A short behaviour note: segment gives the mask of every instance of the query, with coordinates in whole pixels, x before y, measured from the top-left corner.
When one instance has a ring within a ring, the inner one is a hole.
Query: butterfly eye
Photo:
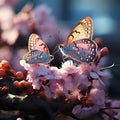
[[[58,44],[60,45],[57,47],[62,48],[64,47],[64,44]]]

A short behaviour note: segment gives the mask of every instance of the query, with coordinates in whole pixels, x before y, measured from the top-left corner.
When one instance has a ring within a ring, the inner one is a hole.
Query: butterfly
[[[29,38],[28,45],[28,51],[23,57],[23,58],[26,62],[30,64],[41,63],[48,63],[53,60],[53,56],[51,55],[50,54],[49,50],[47,46],[43,40],[36,34],[31,34]]]
[[[79,62],[85,62],[89,63],[94,61],[97,51],[97,47],[98,47],[96,43],[92,40],[93,28],[92,19],[89,17],[87,17],[85,18],[80,21],[79,22],[73,29],[72,31],[67,38],[67,39],[64,44],[60,44],[59,47],[59,48],[64,56],[71,58],[74,60],[75,60]]]

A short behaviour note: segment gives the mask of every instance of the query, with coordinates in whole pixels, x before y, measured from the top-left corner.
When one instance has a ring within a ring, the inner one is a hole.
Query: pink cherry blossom
[[[29,33],[29,29],[28,22],[30,18],[30,15],[27,13],[23,11],[22,11],[14,17],[14,21],[13,21],[15,29],[18,31],[23,34],[28,34]]]
[[[76,101],[80,104],[76,104],[73,106],[72,113],[78,118],[85,118],[90,116],[99,112],[99,110],[105,106],[105,89],[108,84],[107,83],[109,76],[109,73],[105,71],[101,71],[101,67],[94,63],[94,62],[90,64],[86,63],[81,63],[77,66],[75,66],[73,62],[70,60],[68,60],[62,64],[61,68],[58,68],[54,66],[51,66],[48,64],[41,63],[31,64],[26,63],[24,60],[21,60],[20,63],[28,72],[26,79],[30,82],[32,83],[33,89],[40,90],[43,88],[44,94],[49,100],[64,98],[64,101],[70,103],[75,103]]]
[[[100,108],[104,107],[105,106],[104,101],[105,103],[105,95],[104,91],[97,89],[92,89],[86,102],[88,105],[84,107],[81,106],[83,105],[77,105],[73,108],[72,113],[77,117],[81,119],[86,118],[98,112],[99,112]]]
[[[82,107],[81,105],[77,105],[73,108],[72,112],[74,115],[80,119],[86,118],[96,113],[98,113],[99,109],[99,106],[95,105],[94,105],[90,107]]]
[[[95,104],[102,108],[103,107],[105,106],[105,92],[102,90],[96,88],[92,88],[94,89],[91,89],[87,102],[89,102],[89,101],[93,103],[95,106]]]
[[[47,5],[43,4],[44,5],[41,5],[35,8],[32,12],[32,17],[35,24],[35,29],[36,27],[37,31],[39,31],[44,34],[49,33],[51,31],[53,31],[57,24],[56,25],[55,19],[51,14],[51,10]]]
[[[63,95],[62,92],[63,94],[63,90],[62,83],[59,82],[61,81],[54,80],[50,80],[49,84],[47,85],[43,85],[44,91],[45,91],[45,95],[49,98],[55,99]]]

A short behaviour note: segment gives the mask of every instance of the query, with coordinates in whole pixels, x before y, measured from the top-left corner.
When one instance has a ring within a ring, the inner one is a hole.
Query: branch
[[[20,96],[9,94],[7,94],[7,95],[0,98],[0,110],[17,110],[30,114],[40,114],[44,112],[44,113],[46,112],[49,117],[50,120],[55,120],[55,117],[54,117],[52,109],[50,109],[50,105],[46,102],[40,99],[41,98],[33,95],[33,96],[24,95],[26,96]]]
[[[109,113],[105,111],[103,110],[105,109],[101,109],[100,112],[107,115],[108,116],[110,116],[108,117],[112,119],[110,120],[118,120],[118,119],[114,117],[114,116]]]

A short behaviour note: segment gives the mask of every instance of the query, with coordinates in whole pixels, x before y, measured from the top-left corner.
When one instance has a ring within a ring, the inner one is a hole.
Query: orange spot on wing
[[[67,44],[71,44],[73,41],[73,39],[71,35],[66,41],[65,46]]]

